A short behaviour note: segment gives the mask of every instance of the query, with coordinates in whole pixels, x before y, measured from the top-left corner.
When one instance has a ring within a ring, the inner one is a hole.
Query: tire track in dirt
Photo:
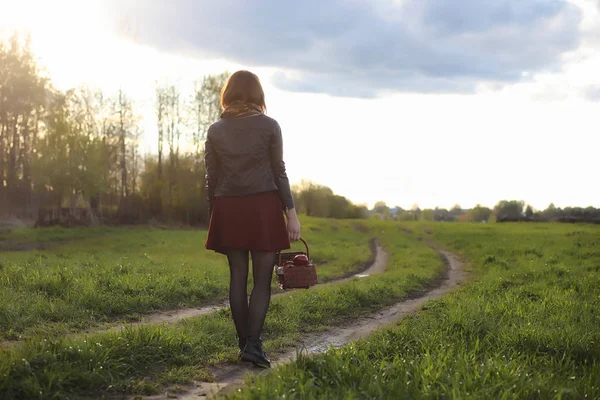
[[[66,335],[66,337],[76,337],[99,333],[114,332],[118,332],[127,328],[133,328],[145,325],[165,324],[169,324],[190,318],[196,317],[214,312],[229,306],[227,300],[216,304],[211,304],[200,307],[191,307],[162,311],[141,316],[139,321],[118,322],[108,323],[103,326],[87,329],[83,331]],[[373,256],[371,262],[350,275],[320,283],[317,286],[348,281],[350,279],[366,277],[375,274],[384,272],[388,261],[388,256],[384,249],[376,243],[376,239],[371,239],[370,245]],[[5,340],[0,342],[0,348],[13,346],[23,342],[20,340]],[[271,297],[276,297],[289,292],[290,290],[276,292]]]
[[[127,323],[123,323],[106,330],[98,330],[86,332],[86,334],[104,332],[106,331],[117,332],[125,328],[130,328],[143,325],[148,325],[166,323],[174,323],[185,319],[199,316],[211,313],[227,307],[229,303],[226,301],[219,304],[200,307],[185,308],[168,311],[164,311],[143,316],[141,320]],[[358,272],[346,277],[339,278],[320,283],[315,286],[319,286],[342,282],[352,279],[366,277],[375,274],[384,272],[388,261],[388,255],[382,247],[377,244],[375,240],[371,240],[371,245],[373,256],[373,261],[368,265],[366,269],[362,269]],[[289,290],[274,293],[271,297],[276,297],[289,292]]]
[[[351,323],[320,334],[310,335],[304,338],[298,348],[279,355],[272,363],[274,367],[290,362],[296,359],[299,350],[303,355],[312,355],[325,352],[330,346],[337,348],[341,347],[355,340],[366,337],[375,330],[399,321],[405,316],[418,310],[427,301],[440,298],[455,289],[467,278],[467,274],[463,269],[463,263],[458,256],[448,251],[440,249],[431,244],[425,242],[432,248],[440,254],[447,268],[445,273],[437,282],[436,287],[426,292],[365,317],[360,318]],[[252,367],[244,363],[226,364],[213,367],[210,371],[215,378],[215,383],[196,382],[183,388],[186,392],[165,394],[144,398],[148,400],[163,400],[169,398],[176,398],[182,400],[188,400],[211,399],[234,391],[244,386],[246,374],[254,374],[269,373],[267,371]]]

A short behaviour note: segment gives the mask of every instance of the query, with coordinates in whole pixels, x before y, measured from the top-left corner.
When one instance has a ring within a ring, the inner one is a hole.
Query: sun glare
[[[59,0],[55,1],[33,0],[23,0],[19,1],[2,1],[0,20],[1,33],[4,39],[16,31],[23,35],[29,34],[31,38],[31,47],[43,67],[48,70],[55,85],[61,89],[75,82],[88,82],[96,77],[104,76],[101,72],[108,62],[107,57],[115,47],[117,40],[111,21],[108,17],[108,8],[98,1]]]

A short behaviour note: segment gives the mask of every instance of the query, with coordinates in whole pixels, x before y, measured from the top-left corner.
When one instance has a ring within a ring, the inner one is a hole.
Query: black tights
[[[247,339],[254,341],[259,340],[269,306],[271,294],[271,280],[275,259],[275,253],[254,251],[250,252],[252,257],[254,287],[248,304],[247,287],[249,264],[249,250],[232,249],[227,252],[230,269],[230,286],[229,297],[232,314],[238,337],[243,340]]]

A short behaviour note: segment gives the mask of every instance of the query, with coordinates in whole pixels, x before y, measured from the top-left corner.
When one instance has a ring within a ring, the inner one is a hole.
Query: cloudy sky
[[[187,87],[204,74],[244,68],[258,73],[265,87],[270,115],[279,121],[284,131],[285,156],[291,181],[309,179],[327,186],[358,203],[372,204],[379,199],[406,208],[417,202],[421,207],[491,205],[502,199],[521,199],[540,209],[552,202],[558,205],[600,206],[600,73],[600,0],[311,0],[297,1],[265,0],[151,0],[54,0],[0,0],[0,25],[4,30],[27,29],[32,32],[34,48],[59,89],[84,83],[110,91],[122,87],[135,98],[146,125],[144,151],[153,149],[155,137],[152,94],[154,81],[167,81]]]

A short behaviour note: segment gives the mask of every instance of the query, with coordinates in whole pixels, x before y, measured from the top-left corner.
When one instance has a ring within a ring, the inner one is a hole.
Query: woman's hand
[[[288,216],[287,227],[288,233],[290,240],[295,241],[299,240],[300,238],[301,227],[295,209],[287,210],[287,218]]]

